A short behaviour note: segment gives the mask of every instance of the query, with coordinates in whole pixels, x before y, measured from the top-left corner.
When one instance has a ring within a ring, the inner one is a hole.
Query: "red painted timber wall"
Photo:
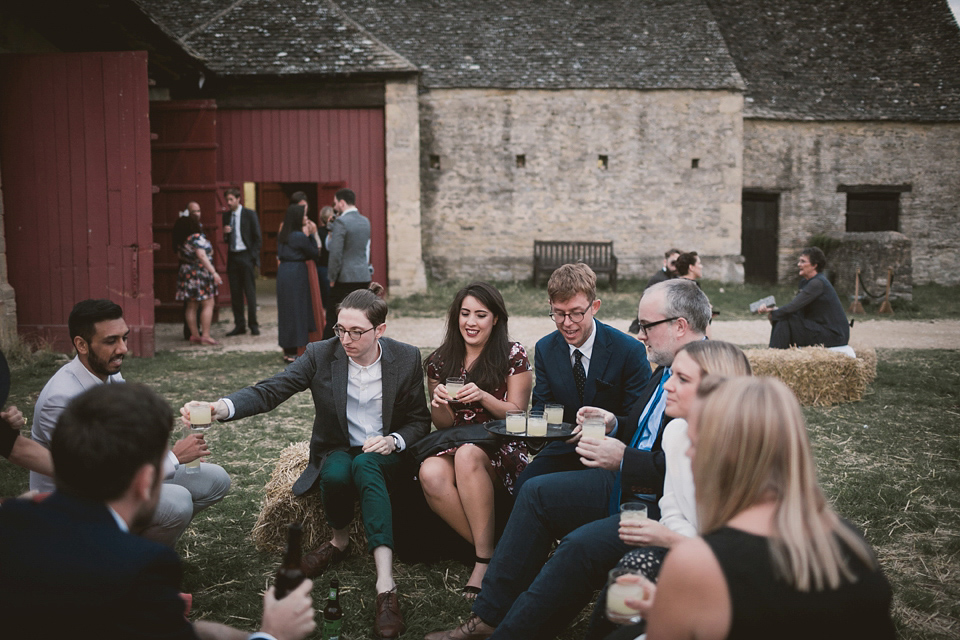
[[[386,286],[388,282],[385,207],[385,163],[383,110],[379,108],[366,109],[310,109],[218,110],[218,178],[220,182],[238,184],[244,182],[312,182],[323,183],[342,182],[357,193],[357,208],[372,221],[371,260],[375,268],[374,279]]]
[[[10,284],[15,288],[19,331],[27,338],[49,341],[59,350],[72,351],[67,328],[68,314],[77,301],[87,298],[108,298],[121,305],[131,330],[130,348],[133,355],[152,356],[154,349],[153,239],[151,225],[151,177],[147,58],[146,52],[7,55],[0,64],[0,160],[2,164],[5,232]]]

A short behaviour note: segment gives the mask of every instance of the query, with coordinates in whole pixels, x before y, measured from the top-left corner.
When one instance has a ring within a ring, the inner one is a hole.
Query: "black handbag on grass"
[[[479,446],[489,453],[493,452],[498,446],[500,438],[496,435],[487,431],[483,424],[469,424],[435,430],[419,440],[409,447],[408,451],[418,465],[428,458],[448,449],[469,443]]]

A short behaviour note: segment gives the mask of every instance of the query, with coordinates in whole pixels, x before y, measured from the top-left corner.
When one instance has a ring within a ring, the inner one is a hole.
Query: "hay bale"
[[[857,349],[857,359],[822,347],[803,347],[786,349],[753,349],[745,351],[755,375],[776,377],[792,389],[802,405],[824,406],[861,400],[868,383],[874,379],[876,374],[876,355],[874,350],[867,348]]]
[[[857,355],[857,359],[862,361],[866,378],[867,384],[871,383],[875,380],[877,373],[877,366],[878,360],[876,350],[872,347],[852,342],[851,345],[854,349]]]
[[[330,539],[332,532],[325,519],[319,491],[313,491],[303,496],[295,497],[292,492],[293,484],[306,468],[309,457],[309,443],[305,441],[291,444],[282,451],[278,462],[265,488],[265,494],[257,521],[252,531],[253,540],[258,549],[265,552],[280,553],[284,550],[286,541],[286,526],[292,522],[301,522],[303,526],[303,547],[305,552],[311,550]],[[367,546],[358,507],[351,528],[351,539],[361,549]]]

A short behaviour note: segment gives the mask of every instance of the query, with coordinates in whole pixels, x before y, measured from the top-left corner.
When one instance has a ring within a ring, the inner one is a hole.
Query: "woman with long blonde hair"
[[[733,378],[724,380],[708,376],[701,384],[697,400],[688,418],[700,537],[677,544],[666,558],[656,587],[648,585],[649,598],[640,605],[648,624],[648,640],[683,637],[709,640],[731,638],[892,638],[896,636],[890,616],[891,589],[866,541],[828,505],[818,483],[803,416],[795,396],[783,383],[771,378]]]

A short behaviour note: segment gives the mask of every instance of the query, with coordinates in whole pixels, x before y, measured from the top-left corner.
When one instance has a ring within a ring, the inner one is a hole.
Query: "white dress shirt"
[[[568,344],[571,367],[575,366],[575,360],[574,351],[578,350],[582,353],[581,363],[583,366],[585,375],[589,375],[589,367],[597,331],[597,322],[594,317],[592,330],[589,336],[581,347],[577,347]]]
[[[240,231],[242,208],[242,203],[233,211],[232,218],[232,223],[234,234],[233,233],[234,241],[232,251],[238,252],[241,251],[245,251],[247,248],[242,239],[242,235]]]

